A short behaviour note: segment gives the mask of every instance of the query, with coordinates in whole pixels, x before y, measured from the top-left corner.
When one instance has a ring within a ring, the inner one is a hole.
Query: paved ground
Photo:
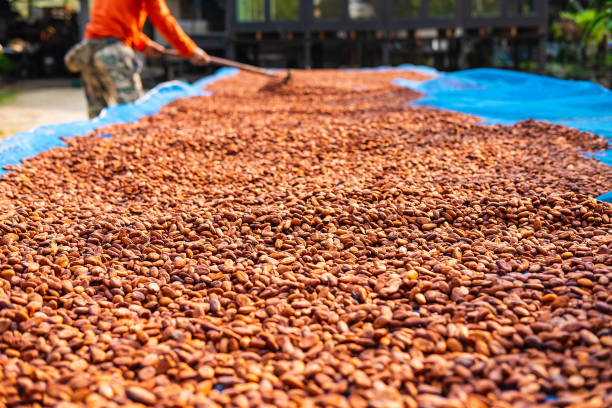
[[[57,80],[39,80],[23,81],[9,88],[17,92],[16,99],[0,106],[0,139],[8,137],[15,133],[33,128],[41,125],[73,121],[87,118],[85,101],[82,89],[72,87],[70,79],[61,79]]]

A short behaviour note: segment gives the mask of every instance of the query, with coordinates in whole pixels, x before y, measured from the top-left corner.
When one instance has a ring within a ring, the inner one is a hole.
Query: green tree
[[[598,7],[595,14],[588,24],[586,24],[584,31],[583,41],[588,43],[588,38],[595,37],[595,41],[598,41],[601,58],[600,59],[605,65],[607,52],[606,47],[609,51],[610,46],[606,43],[611,40],[612,34],[612,0],[601,0],[596,2]],[[610,64],[610,85],[612,88],[612,64]]]
[[[585,27],[584,33],[585,39],[593,35],[602,39],[611,35],[612,35],[612,0],[601,0],[594,2],[597,7],[595,13]]]
[[[587,7],[583,7],[580,2],[572,0],[570,10],[561,12],[560,15],[561,21],[553,23],[552,28],[554,34],[558,37],[581,38],[584,43],[587,47],[600,43],[612,34],[612,0],[591,0]]]
[[[563,57],[568,59],[575,52],[578,57],[577,69],[581,69],[585,66],[592,66],[602,68],[608,67],[612,69],[612,57],[608,43],[612,38],[612,0],[591,0],[587,2],[575,0],[571,0],[569,10],[561,12],[558,21],[551,23],[551,31],[555,39],[562,45]],[[572,52],[572,47],[576,47],[577,51]]]

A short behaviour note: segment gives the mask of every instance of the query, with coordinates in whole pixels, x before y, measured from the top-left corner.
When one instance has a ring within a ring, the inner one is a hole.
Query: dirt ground
[[[68,79],[52,80],[39,80],[23,81],[8,88],[16,92],[16,98],[10,102],[0,105],[0,139],[8,137],[15,133],[27,130],[43,125],[87,119],[85,98],[82,89],[72,86],[72,81]]]

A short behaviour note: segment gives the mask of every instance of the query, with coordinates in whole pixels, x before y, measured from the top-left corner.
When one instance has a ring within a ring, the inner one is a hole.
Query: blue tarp
[[[65,146],[61,138],[68,138],[85,134],[101,127],[113,124],[132,122],[145,116],[155,114],[165,105],[178,98],[210,94],[204,91],[204,87],[218,80],[237,74],[238,69],[222,68],[214,74],[192,84],[179,81],[172,81],[160,84],[138,100],[132,103],[106,108],[96,119],[41,126],[32,130],[18,133],[4,140],[0,141],[0,175],[7,171],[1,168],[7,165],[19,164],[22,159],[33,157],[42,152],[56,147]]]
[[[433,79],[424,82],[396,79],[393,84],[409,87],[426,95],[412,103],[413,104],[463,112],[479,116],[488,124],[512,124],[530,118],[546,121],[601,135],[612,141],[612,91],[594,83],[582,81],[571,81],[518,72],[496,69],[475,69],[450,73],[441,73]],[[612,166],[612,150],[588,155],[598,159],[607,164]],[[612,192],[598,198],[603,201],[612,202]]]
[[[612,92],[600,85],[583,81],[570,81],[530,74],[498,69],[475,69],[442,74],[432,80],[421,82],[398,79],[393,82],[398,85],[407,86],[427,95],[414,103],[421,105],[470,113],[482,117],[486,123],[505,124],[512,124],[520,120],[531,118],[560,124],[612,138]]]

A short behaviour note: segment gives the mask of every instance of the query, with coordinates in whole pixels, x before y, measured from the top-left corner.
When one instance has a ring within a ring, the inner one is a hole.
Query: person
[[[90,20],[86,28],[84,39],[69,50],[65,57],[66,66],[73,72],[80,72],[88,106],[89,117],[93,118],[114,101],[120,104],[132,102],[139,98],[143,93],[140,75],[142,64],[134,51],[139,52],[149,57],[160,57],[165,50],[163,46],[148,37],[141,31],[148,16],[156,28],[178,52],[182,56],[189,59],[192,64],[205,65],[210,62],[208,54],[196,45],[192,39],[184,32],[170,12],[165,0],[94,0]]]

